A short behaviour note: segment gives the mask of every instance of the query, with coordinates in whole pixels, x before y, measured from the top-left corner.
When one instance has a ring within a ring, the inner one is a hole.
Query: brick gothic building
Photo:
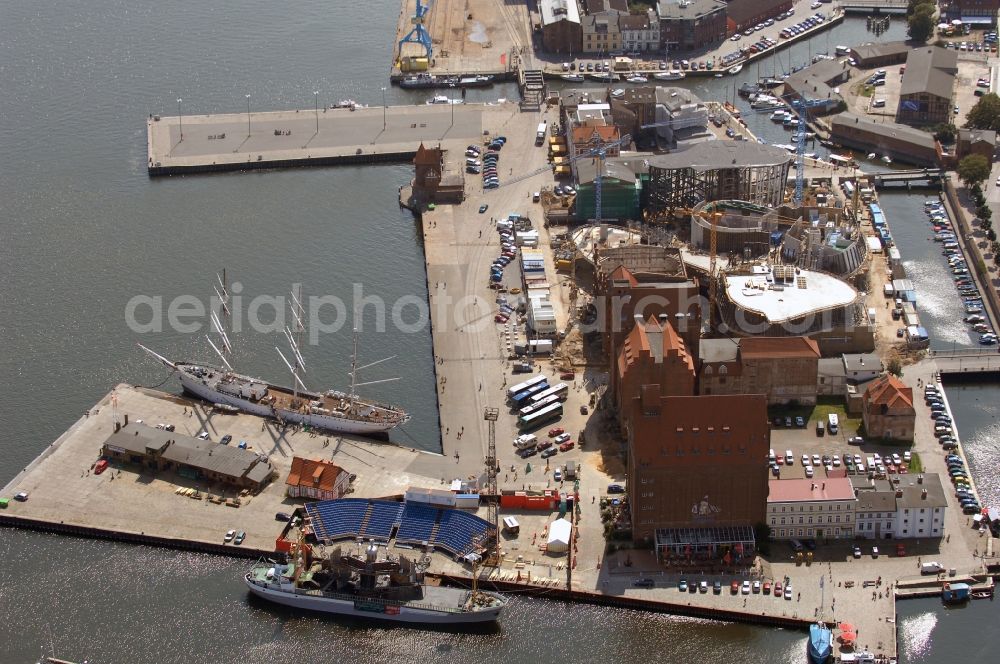
[[[662,396],[659,385],[645,385],[626,407],[630,410],[631,427],[628,433],[628,487],[634,540],[654,540],[659,559],[681,557],[720,558],[727,553],[750,554],[754,544],[752,529],[755,524],[764,523],[768,490],[768,472],[765,460],[770,444],[766,396],[759,395]]]
[[[704,340],[701,347],[702,353],[699,371],[699,394],[766,394],[769,404],[786,404],[793,401],[805,405],[815,404],[818,384],[818,364],[820,353],[817,343],[807,337],[748,337],[741,339]]]

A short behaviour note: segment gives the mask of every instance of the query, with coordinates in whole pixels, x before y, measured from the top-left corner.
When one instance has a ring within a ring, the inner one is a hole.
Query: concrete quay
[[[369,107],[275,111],[208,115],[150,116],[147,120],[148,171],[150,176],[193,173],[411,160],[421,142],[432,144],[453,142],[464,144],[481,136],[486,116],[492,107],[481,104],[436,104],[419,106]]]
[[[108,393],[2,490],[6,497],[23,490],[30,495],[26,502],[13,501],[0,514],[0,524],[178,548],[194,549],[231,555],[257,555],[273,552],[274,542],[283,525],[275,520],[276,512],[291,512],[297,504],[286,496],[284,483],[294,455],[329,459],[355,475],[355,492],[368,496],[399,496],[411,483],[437,487],[441,479],[418,476],[409,468],[426,453],[357,438],[313,435],[249,415],[224,415],[212,412],[210,405],[163,392],[121,384]],[[229,433],[236,442],[245,439],[256,451],[267,455],[279,477],[257,495],[242,496],[239,508],[175,494],[178,487],[195,488],[205,494],[234,499],[238,493],[170,473],[150,474],[132,466],[112,468],[97,476],[91,471],[103,443],[127,414],[130,422],[175,424],[178,433],[194,436],[204,429],[214,441]],[[248,536],[243,546],[223,545],[223,536],[228,529],[245,530]]]

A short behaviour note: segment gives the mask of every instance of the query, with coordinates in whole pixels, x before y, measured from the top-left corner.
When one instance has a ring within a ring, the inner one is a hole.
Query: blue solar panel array
[[[402,503],[388,501],[348,498],[306,504],[305,509],[312,522],[317,538],[321,540],[332,540],[356,537],[364,537],[388,540],[394,527],[399,526],[395,537],[399,543],[418,544],[425,542],[444,549],[457,556],[470,552],[476,539],[486,534],[490,526],[486,520],[460,510],[437,507],[420,503]],[[437,523],[438,527],[436,534],[434,528]]]

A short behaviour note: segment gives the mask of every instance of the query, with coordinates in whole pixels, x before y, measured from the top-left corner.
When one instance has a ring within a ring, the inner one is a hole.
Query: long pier
[[[417,106],[367,107],[295,110],[164,117],[152,115],[147,119],[148,172],[150,176],[243,170],[403,161],[411,160],[420,143],[434,144],[451,141],[465,142],[482,138],[484,105],[434,104]]]

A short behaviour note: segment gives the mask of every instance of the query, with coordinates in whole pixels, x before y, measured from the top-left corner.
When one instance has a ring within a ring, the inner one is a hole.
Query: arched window
[[[710,365],[706,365],[704,369],[704,374],[707,375],[712,375],[713,371],[712,366]]]
[[[719,373],[720,375],[724,375],[728,373],[726,365],[721,365],[719,368]]]

